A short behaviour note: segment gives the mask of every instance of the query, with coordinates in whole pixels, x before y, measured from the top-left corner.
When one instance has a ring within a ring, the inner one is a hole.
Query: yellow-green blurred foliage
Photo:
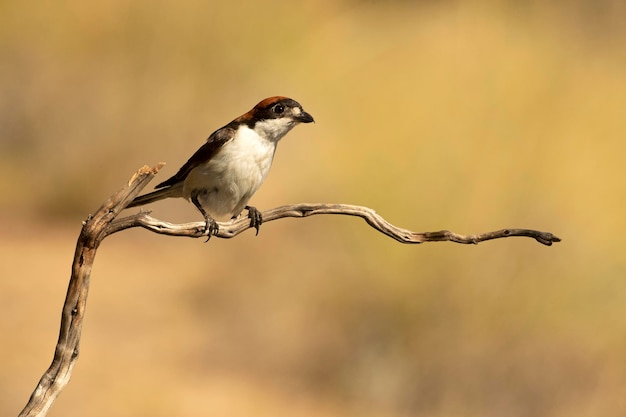
[[[318,123],[299,127],[280,144],[272,174],[251,203],[262,209],[294,202],[344,202],[370,206],[394,223],[418,231],[446,229],[471,234],[505,227],[525,227],[553,231],[564,240],[550,249],[528,239],[499,240],[471,247],[452,244],[401,245],[374,232],[359,220],[327,216],[265,224],[257,238],[250,232],[230,241],[166,238],[136,229],[109,238],[100,250],[93,274],[80,358],[69,385],[52,408],[50,416],[626,416],[625,140],[626,126],[626,7],[622,1],[433,1],[165,2],[98,0],[86,2],[0,1],[0,332],[0,415],[17,415],[51,358],[75,240],[82,220],[144,164],[167,161],[158,179],[166,179],[216,129],[269,95],[287,95],[300,101]],[[154,204],[154,215],[169,221],[199,220],[195,208],[181,200]]]

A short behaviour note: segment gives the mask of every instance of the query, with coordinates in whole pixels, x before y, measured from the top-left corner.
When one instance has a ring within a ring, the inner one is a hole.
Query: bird
[[[247,203],[265,180],[272,164],[278,142],[298,124],[314,122],[314,118],[295,100],[282,96],[274,96],[262,100],[249,111],[212,133],[207,140],[172,177],[155,186],[155,191],[137,197],[128,204],[127,208],[145,205],[166,198],[184,198],[191,201],[200,212],[205,220],[205,231],[209,238],[219,233],[219,226],[214,218],[237,218],[246,208],[250,222],[250,226],[255,228],[257,236],[263,219],[260,211]]]

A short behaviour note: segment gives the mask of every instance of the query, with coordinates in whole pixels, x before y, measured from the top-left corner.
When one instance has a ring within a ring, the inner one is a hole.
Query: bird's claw
[[[257,208],[251,206],[247,206],[245,207],[248,211],[248,218],[250,218],[250,227],[252,227],[256,229],[256,235],[258,235],[260,227],[263,222],[262,214],[261,213]]]
[[[207,234],[207,239],[204,243],[208,242],[213,235],[217,235],[219,232],[219,226],[215,220],[210,217],[207,216],[205,219],[205,228],[203,234]]]

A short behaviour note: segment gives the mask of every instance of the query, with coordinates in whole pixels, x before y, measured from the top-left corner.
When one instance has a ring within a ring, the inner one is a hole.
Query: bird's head
[[[256,105],[253,109],[236,119],[236,122],[242,123],[253,129],[260,135],[271,141],[276,142],[289,132],[295,126],[300,123],[307,123],[314,122],[314,118],[310,114],[303,110],[302,106],[296,101],[287,97],[275,96],[263,100]]]

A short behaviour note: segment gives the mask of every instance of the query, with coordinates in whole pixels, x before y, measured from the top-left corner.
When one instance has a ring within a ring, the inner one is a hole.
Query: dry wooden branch
[[[152,217],[145,211],[119,219],[115,219],[126,206],[148,183],[163,165],[162,163],[152,168],[145,166],[135,173],[127,185],[104,202],[98,211],[84,222],[77,243],[68,290],[62,312],[60,332],[52,363],[43,375],[19,417],[44,416],[58,395],[68,382],[79,353],[79,345],[88,292],[91,269],[97,249],[104,238],[114,233],[133,227],[142,227],[154,232],[172,236],[205,237],[204,222],[197,222],[177,225],[161,221]],[[402,243],[419,243],[441,241],[448,241],[466,244],[475,244],[487,240],[517,236],[530,237],[545,245],[550,245],[561,240],[551,233],[525,229],[506,229],[475,235],[460,235],[446,230],[442,231],[418,233],[396,227],[385,220],[368,207],[340,204],[296,204],[277,207],[262,213],[264,222],[290,217],[305,217],[322,214],[337,214],[361,217],[373,228]],[[224,238],[231,238],[250,228],[249,218],[242,217],[233,221],[221,223],[217,237]]]
[[[291,217],[300,218],[322,214],[335,214],[361,217],[372,227],[382,233],[402,243],[417,244],[427,242],[433,242],[448,241],[465,244],[475,244],[488,240],[518,236],[535,238],[538,242],[549,246],[561,240],[551,233],[527,229],[505,229],[474,235],[461,235],[446,230],[431,232],[415,232],[397,227],[388,222],[373,210],[367,207],[343,204],[294,204],[281,206],[268,210],[262,213],[264,223],[283,218]],[[204,237],[204,222],[198,222],[183,224],[175,224],[164,222],[149,216],[149,212],[145,211],[134,215],[114,221],[107,228],[107,235],[132,227],[142,227],[157,233],[173,236]],[[219,232],[216,236],[222,238],[232,238],[250,228],[250,220],[244,216],[234,221],[219,223]]]
[[[20,417],[45,416],[48,410],[58,395],[68,382],[79,353],[79,345],[89,286],[90,274],[97,249],[102,241],[107,235],[105,231],[107,227],[136,195],[145,187],[164,164],[160,164],[153,168],[145,166],[133,175],[126,187],[116,193],[104,202],[98,211],[84,222],[77,243],[72,268],[71,276],[61,318],[60,332],[52,363],[43,375],[25,407],[19,415]]]

